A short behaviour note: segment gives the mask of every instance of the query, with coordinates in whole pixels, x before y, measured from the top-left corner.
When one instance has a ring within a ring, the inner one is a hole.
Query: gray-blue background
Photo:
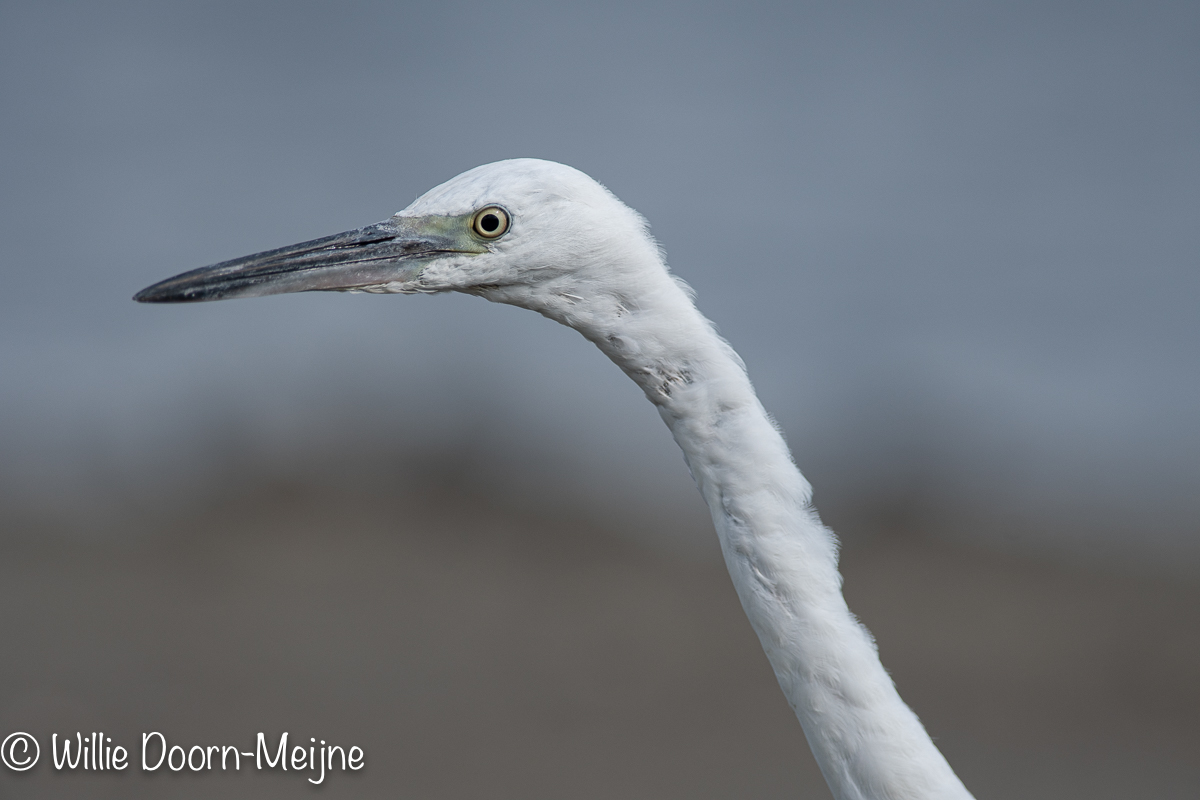
[[[0,423],[5,485],[26,502],[61,511],[64,485],[84,504],[187,487],[211,470],[214,436],[277,466],[336,449],[468,451],[510,477],[511,491],[575,497],[600,509],[620,504],[694,513],[690,483],[659,422],[619,373],[575,336],[531,315],[465,298],[291,297],[184,308],[137,308],[128,297],[141,286],[184,269],[381,219],[460,170],[503,157],[540,156],[581,167],[649,218],[675,270],[698,290],[700,304],[744,356],[762,394],[835,517],[863,506],[921,508],[944,533],[1196,562],[1200,472],[1200,269],[1200,16],[1190,3],[665,4],[241,3],[6,4],[0,35],[0,265]]]

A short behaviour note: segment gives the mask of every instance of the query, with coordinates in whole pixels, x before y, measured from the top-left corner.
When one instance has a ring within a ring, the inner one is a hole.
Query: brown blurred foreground
[[[442,489],[385,499],[340,494],[330,497],[300,488],[243,499],[150,535],[103,539],[9,530],[0,541],[0,627],[6,647],[0,675],[0,734],[29,730],[43,745],[39,766],[21,775],[0,767],[0,795],[16,797],[173,797],[652,798],[828,797],[821,778],[719,563],[674,559],[582,522],[539,519]],[[1200,795],[1200,593],[1186,582],[1086,573],[895,535],[854,543],[842,556],[850,605],[878,637],[885,665],[978,798],[1193,798]],[[367,767],[359,773],[333,773],[316,789],[299,773],[255,770],[142,774],[140,733],[161,730],[173,744],[252,746],[259,730],[274,742],[283,730],[305,745],[310,737],[365,749]],[[50,767],[49,735],[100,730],[131,750],[132,767],[119,774],[58,773]]]

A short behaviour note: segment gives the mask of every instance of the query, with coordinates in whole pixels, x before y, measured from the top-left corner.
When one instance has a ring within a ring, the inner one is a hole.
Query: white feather
[[[805,732],[821,770],[838,800],[927,800],[971,797],[902,699],[881,664],[872,637],[850,612],[842,595],[835,536],[820,521],[810,503],[811,488],[794,464],[784,441],[757,398],[740,358],[695,307],[690,289],[669,272],[644,220],[591,178],[567,166],[521,158],[478,167],[428,192],[397,216],[462,215],[489,204],[502,204],[512,215],[511,229],[486,254],[451,256],[434,261],[413,281],[387,287],[400,292],[464,291],[536,311],[582,333],[639,384],[671,430],[711,512],[728,569],[744,609]]]

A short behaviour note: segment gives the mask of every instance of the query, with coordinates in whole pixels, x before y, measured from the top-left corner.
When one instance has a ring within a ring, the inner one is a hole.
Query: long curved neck
[[[810,502],[812,489],[795,466],[784,441],[757,398],[739,357],[697,310],[685,290],[660,267],[662,281],[650,276],[639,288],[635,303],[623,297],[600,295],[587,301],[564,293],[563,300],[541,305],[539,312],[581,331],[642,387],[671,430],[711,512],[731,579],[785,694],[800,721],[821,770],[837,800],[971,798],[914,714],[903,702],[880,662],[872,637],[850,612],[842,595],[835,535],[822,525]]]

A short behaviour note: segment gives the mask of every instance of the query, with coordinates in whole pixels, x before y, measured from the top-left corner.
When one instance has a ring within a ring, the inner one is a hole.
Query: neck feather
[[[710,510],[732,581],[788,700],[797,715],[824,776],[839,800],[971,798],[913,713],[903,702],[880,662],[872,637],[850,612],[842,595],[835,535],[823,526],[811,504],[811,488],[794,464],[783,439],[756,396],[739,357],[695,307],[686,288],[671,278],[660,261],[657,270],[643,270],[635,294],[600,293],[586,300],[564,291],[535,309],[582,332],[643,388],[670,428]]]

